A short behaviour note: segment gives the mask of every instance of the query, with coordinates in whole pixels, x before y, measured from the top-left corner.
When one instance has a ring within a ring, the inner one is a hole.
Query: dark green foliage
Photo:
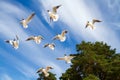
[[[62,74],[62,77],[61,75],[60,80],[91,80],[88,78],[94,77],[96,78],[92,80],[99,80],[97,79],[104,80],[120,80],[120,54],[116,54],[115,51],[116,53],[115,49],[110,49],[112,48],[105,43],[101,42],[90,43],[92,42],[84,42],[84,40],[81,44],[77,44],[76,47],[77,50],[77,54],[72,54],[70,55],[75,55],[76,57],[72,60],[72,64],[70,68],[66,70],[66,72]]]
[[[99,78],[94,75],[91,74],[89,75],[82,80],[101,80]]]
[[[36,80],[57,80],[55,76],[57,74],[54,74],[50,72],[49,71],[49,76],[47,77],[45,77],[43,73],[41,73],[39,74],[39,78]]]

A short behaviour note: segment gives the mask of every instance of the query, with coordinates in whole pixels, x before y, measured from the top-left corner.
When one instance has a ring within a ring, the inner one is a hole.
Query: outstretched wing
[[[50,44],[54,47],[55,47],[55,44],[53,43]]]
[[[69,32],[67,30],[63,30],[61,34],[63,36],[65,36],[66,32],[67,33]]]
[[[46,69],[47,73],[50,69],[54,69],[50,66],[47,66]]]
[[[26,41],[33,40],[34,40],[34,36],[32,36],[28,38],[27,37]]]
[[[44,48],[48,46],[49,44],[48,43],[44,45]]]
[[[85,27],[86,28],[89,26],[88,22],[89,24],[88,20]]]
[[[39,68],[36,73],[42,72],[42,68]]]
[[[43,37],[39,35],[38,38],[39,39],[43,39],[41,40],[45,39]]]
[[[62,5],[57,5],[59,6],[54,6],[53,9],[53,13],[57,13],[57,9]]]
[[[10,43],[10,40],[5,40],[6,43]]]
[[[5,42],[10,44],[13,45],[13,40],[5,40]]]
[[[19,40],[19,38],[17,34],[16,36],[16,40]]]
[[[95,19],[93,19],[92,21],[93,25],[95,22],[102,22],[102,21]]]
[[[33,17],[34,17],[35,13],[32,13],[31,15],[27,17],[26,22],[26,23],[30,22]]]
[[[55,40],[59,39],[58,35],[57,35],[52,39]]]
[[[61,58],[55,58],[58,60],[65,60],[65,58],[63,57],[59,57]]]

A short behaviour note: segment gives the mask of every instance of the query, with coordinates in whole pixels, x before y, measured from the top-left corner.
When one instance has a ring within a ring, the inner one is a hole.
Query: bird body
[[[63,42],[66,40],[66,36],[58,35],[60,41]]]
[[[76,56],[66,56],[66,55],[63,57],[57,58],[57,60],[65,60],[66,63],[71,63],[71,60]]]
[[[40,68],[37,72],[37,73],[42,72],[46,78],[47,77],[49,76],[48,70],[49,71],[50,69],[54,69],[50,66],[45,67],[47,68]]]
[[[54,12],[48,12],[49,16],[50,16],[50,20],[53,21],[57,21],[59,19],[59,15],[57,14],[52,13]]]
[[[50,21],[58,21],[59,17],[58,13],[57,15],[57,9],[62,5],[57,5],[59,6],[54,6],[52,9],[52,11],[48,10],[47,11],[50,18]]]
[[[64,42],[66,40],[66,36],[64,35],[69,31],[63,30],[61,34],[56,35],[53,39],[53,40],[57,40],[55,39],[62,41],[60,42]]]
[[[36,44],[40,44],[43,39],[43,37],[41,36],[32,36],[28,38],[27,37],[26,41],[30,41],[31,40],[35,41]]]
[[[85,29],[86,28],[89,26],[93,29],[95,28],[94,24],[97,22],[102,22],[100,20],[94,19],[93,18],[92,22],[87,21]]]
[[[28,24],[32,19],[34,17],[35,13],[33,13],[25,19],[21,19],[23,20],[20,22],[22,24],[23,28],[28,28]]]
[[[48,43],[44,45],[44,49],[46,47],[48,47],[52,50],[56,49],[55,48],[55,44],[53,43],[50,44]]]
[[[14,49],[18,49],[19,47],[19,40],[17,35],[16,34],[16,39],[11,40],[7,40],[4,42],[11,44],[12,45]]]

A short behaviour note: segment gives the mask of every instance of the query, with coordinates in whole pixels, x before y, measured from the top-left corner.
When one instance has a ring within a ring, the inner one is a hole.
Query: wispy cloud
[[[104,15],[99,9],[99,6],[98,8],[95,2],[90,3],[92,2],[90,2],[88,5],[88,1],[86,4],[86,1],[82,0],[74,0],[76,1],[68,0],[64,0],[66,1],[61,0],[59,1],[55,1],[57,2],[49,1],[45,2],[43,1],[39,1],[43,3],[45,9],[49,8],[50,6],[58,4],[58,3],[63,5],[61,9],[58,11],[60,11],[59,13],[61,18],[60,19],[62,22],[67,24],[74,35],[74,38],[78,41],[82,40],[78,37],[82,37],[83,40],[90,41],[102,41],[106,42],[114,48],[120,49],[119,48],[120,46],[118,45],[119,41],[118,36],[115,34],[117,34],[112,28],[108,27],[108,24],[104,22],[104,17],[101,16]],[[98,24],[96,24],[96,29],[94,30],[88,29],[90,28],[86,29],[85,28],[86,21],[90,21],[94,18],[99,19],[103,21],[102,23]],[[46,3],[50,3],[50,5],[45,5]],[[112,36],[112,40],[111,38]]]
[[[0,79],[3,80],[13,80],[10,76],[6,74],[2,74],[2,76],[0,76],[1,78]]]
[[[4,56],[9,62],[10,60],[13,65],[14,63],[13,67],[15,67],[19,72],[23,74],[27,77],[32,77],[36,76],[36,67],[30,67],[29,62],[28,64],[22,60],[19,59],[20,56],[24,57],[23,60],[24,58],[29,61],[30,61],[30,64],[34,64],[38,66],[44,66],[52,62],[52,60],[50,60],[51,53],[53,53],[48,51],[50,50],[47,50],[43,49],[42,45],[43,43],[39,45],[37,45],[33,42],[32,41],[30,42],[25,42],[25,40],[28,36],[32,35],[36,35],[36,32],[34,31],[38,31],[37,34],[39,34],[39,33],[45,36],[50,35],[52,35],[48,29],[42,24],[38,16],[36,15],[34,19],[34,20],[29,24],[33,26],[28,26],[31,27],[27,30],[23,29],[21,25],[19,23],[20,19],[26,16],[27,17],[30,13],[31,12],[30,10],[25,8],[25,7],[18,3],[15,4],[17,5],[11,4],[13,3],[5,2],[4,1],[0,3],[1,6],[2,4],[2,7],[0,8],[2,12],[0,15],[1,16],[2,16],[0,20],[0,23],[1,23],[0,26],[1,29],[0,32],[3,36],[2,35],[2,40],[9,39],[10,39],[14,38],[16,34],[19,36],[20,40],[20,48],[17,50],[13,52],[20,55],[19,58],[17,55],[11,56],[13,55],[8,55],[12,52],[3,51],[1,52],[5,52],[1,55],[5,55]],[[50,56],[45,56],[48,55],[43,53],[48,53],[49,55]],[[59,69],[61,70],[58,71],[62,70],[62,68],[60,69],[60,66]],[[8,9],[10,10],[12,11],[8,11]],[[44,41],[47,42],[47,41],[48,40]],[[57,52],[61,53],[58,51],[57,51]],[[3,50],[5,49],[0,49]],[[32,32],[34,33],[31,33]],[[12,50],[12,47],[11,48]],[[57,64],[56,65],[57,67]]]
[[[4,44],[6,48],[1,48],[3,46],[0,46],[0,49],[3,53],[0,53],[7,61],[10,61],[11,66],[18,70],[19,72],[29,78],[34,77],[36,77],[36,72],[37,68],[41,67],[45,67],[49,65],[54,67],[55,68],[51,71],[56,74],[58,78],[63,72],[68,67],[70,66],[68,65],[63,62],[57,63],[59,62],[55,59],[60,56],[61,56],[65,53],[71,53],[71,51],[68,47],[66,48],[65,49],[66,44],[64,43],[62,44],[58,42],[54,42],[58,44],[54,52],[48,49],[43,48],[44,43],[52,42],[51,38],[56,34],[47,28],[49,27],[44,25],[41,21],[40,17],[36,14],[36,15],[31,22],[28,29],[23,29],[19,22],[22,18],[25,18],[33,12],[29,9],[25,7],[21,4],[16,2],[15,4],[8,2],[4,1],[0,1],[0,12],[1,10],[0,17],[1,15],[0,22],[0,28],[1,40],[11,39],[15,37],[16,33],[20,38],[20,47],[17,51],[11,48],[13,47],[7,46],[9,44]],[[43,4],[42,14],[45,19],[47,23],[49,23],[49,19],[46,10],[50,9],[54,6],[61,4],[63,6],[57,11],[60,16],[59,22],[60,20],[61,27],[67,27],[70,33],[67,37],[68,37],[68,45],[71,45],[71,39],[75,39],[77,43],[78,42],[82,40],[91,41],[104,41],[108,43],[114,47],[112,48],[119,48],[119,37],[117,36],[115,31],[111,28],[104,22],[104,18],[102,13],[94,2],[88,4],[83,0],[55,0],[57,1],[51,0],[39,0],[39,2]],[[32,36],[30,35],[42,35],[46,38],[45,39],[40,45],[38,45],[31,41],[26,42],[25,40],[28,36]],[[103,22],[99,24],[96,24],[96,29],[94,30],[88,29],[90,28],[85,29],[86,20],[87,21],[93,19],[93,18],[97,18],[98,19],[103,20]],[[55,26],[53,22],[52,25],[50,23],[50,26]],[[40,4],[36,6],[40,7]],[[9,49],[9,51],[5,50]],[[9,79],[7,80],[11,80],[13,79]],[[3,79],[6,80],[8,79]]]

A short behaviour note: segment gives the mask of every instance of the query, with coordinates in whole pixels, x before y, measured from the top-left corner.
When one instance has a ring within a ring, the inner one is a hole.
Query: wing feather
[[[26,41],[33,40],[34,40],[34,36],[32,36],[28,38],[27,37]]]
[[[93,19],[92,21],[93,25],[95,22],[102,22],[102,21],[95,19]]]
[[[62,5],[57,5],[59,6],[54,6],[53,8],[53,12],[56,13],[57,13],[57,9]]]
[[[26,23],[30,22],[33,17],[34,17],[35,13],[32,13],[31,15],[27,17],[26,22]]]

